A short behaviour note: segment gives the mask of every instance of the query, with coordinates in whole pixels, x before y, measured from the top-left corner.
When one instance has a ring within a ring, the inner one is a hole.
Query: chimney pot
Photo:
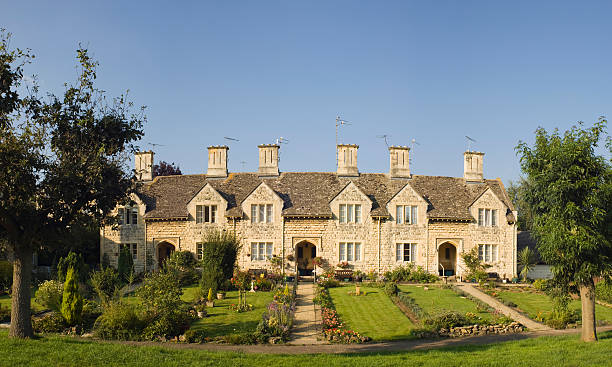
[[[207,177],[214,178],[226,178],[228,174],[227,165],[227,152],[230,148],[228,146],[221,145],[217,146],[208,146],[208,164]]]
[[[357,165],[357,153],[359,146],[352,144],[338,144],[337,147],[337,175],[340,176],[351,177],[355,177],[359,176],[359,173]]]
[[[136,176],[138,181],[151,181],[153,178],[153,165],[154,151],[144,151],[142,152],[135,152],[135,170]]]
[[[278,158],[280,146],[275,144],[262,144],[258,146],[259,152],[259,164],[258,175],[261,177],[268,177],[279,176]]]
[[[467,181],[483,181],[483,159],[484,153],[480,152],[470,151],[466,151],[464,154],[464,179]]]
[[[390,169],[389,174],[391,178],[410,178],[409,159],[409,152],[410,148],[406,146],[389,146],[390,162]]]

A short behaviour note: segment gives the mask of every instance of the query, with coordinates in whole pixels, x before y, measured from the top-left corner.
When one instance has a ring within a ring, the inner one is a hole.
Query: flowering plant
[[[342,261],[344,262],[340,262],[337,264],[337,268],[338,267],[342,269],[346,269],[349,268],[349,263],[346,261]]]
[[[316,266],[320,267],[323,263],[323,261],[322,257],[316,256],[318,257],[314,257],[312,260],[313,265]]]
[[[231,281],[232,285],[239,289],[239,290],[243,290],[249,288],[251,279],[251,275],[248,272],[236,271],[230,281]]]

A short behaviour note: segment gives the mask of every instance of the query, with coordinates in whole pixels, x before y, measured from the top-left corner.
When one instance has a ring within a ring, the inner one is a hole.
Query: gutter
[[[379,218],[378,219],[378,272],[379,276],[381,272],[381,220],[383,219]]]

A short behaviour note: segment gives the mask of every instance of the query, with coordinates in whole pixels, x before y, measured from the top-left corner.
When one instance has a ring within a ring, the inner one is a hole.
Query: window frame
[[[251,224],[257,223],[262,224],[264,223],[269,224],[274,222],[274,204],[264,203],[262,204],[251,204]]]
[[[418,224],[418,205],[398,204],[400,205],[396,205],[396,224],[414,225]]]
[[[196,207],[196,217],[195,215],[196,224],[206,224],[204,223],[212,224],[217,223],[217,213],[218,213],[216,204],[197,204]]]
[[[478,212],[477,223],[478,227],[487,227],[491,228],[498,227],[499,225],[498,209],[488,208],[478,208]]]
[[[479,260],[485,263],[497,263],[499,260],[499,244],[478,244],[478,254]]]
[[[196,260],[200,261],[203,259],[203,255],[204,243],[202,242],[196,242]]]
[[[357,263],[361,262],[363,257],[362,254],[363,249],[362,242],[354,241],[340,241],[338,244],[338,259],[340,262]]]
[[[395,255],[395,259],[396,263],[415,263],[417,259],[418,249],[418,243],[414,242],[396,242]],[[408,244],[408,260],[406,260],[406,250],[407,246]]]
[[[344,203],[339,205],[339,209],[338,218],[339,223],[344,224],[349,224],[347,223],[356,224],[362,223],[362,203]]]
[[[257,261],[267,261],[271,259],[274,255],[274,243],[270,241],[251,241],[250,244],[251,253],[250,257],[252,262]]]

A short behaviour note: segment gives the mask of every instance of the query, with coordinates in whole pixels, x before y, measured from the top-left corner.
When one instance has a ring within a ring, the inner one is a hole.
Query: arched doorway
[[[439,246],[438,255],[438,259],[439,267],[438,271],[440,276],[451,276],[456,275],[457,254],[457,250],[454,244],[446,242]]]
[[[159,268],[161,268],[166,260],[171,254],[171,253],[175,251],[175,247],[173,244],[163,241],[165,242],[160,242],[157,246],[158,264]]]
[[[313,275],[314,265],[312,260],[316,257],[316,246],[311,243],[306,241],[302,241],[296,245],[296,263],[299,276],[308,276]]]

